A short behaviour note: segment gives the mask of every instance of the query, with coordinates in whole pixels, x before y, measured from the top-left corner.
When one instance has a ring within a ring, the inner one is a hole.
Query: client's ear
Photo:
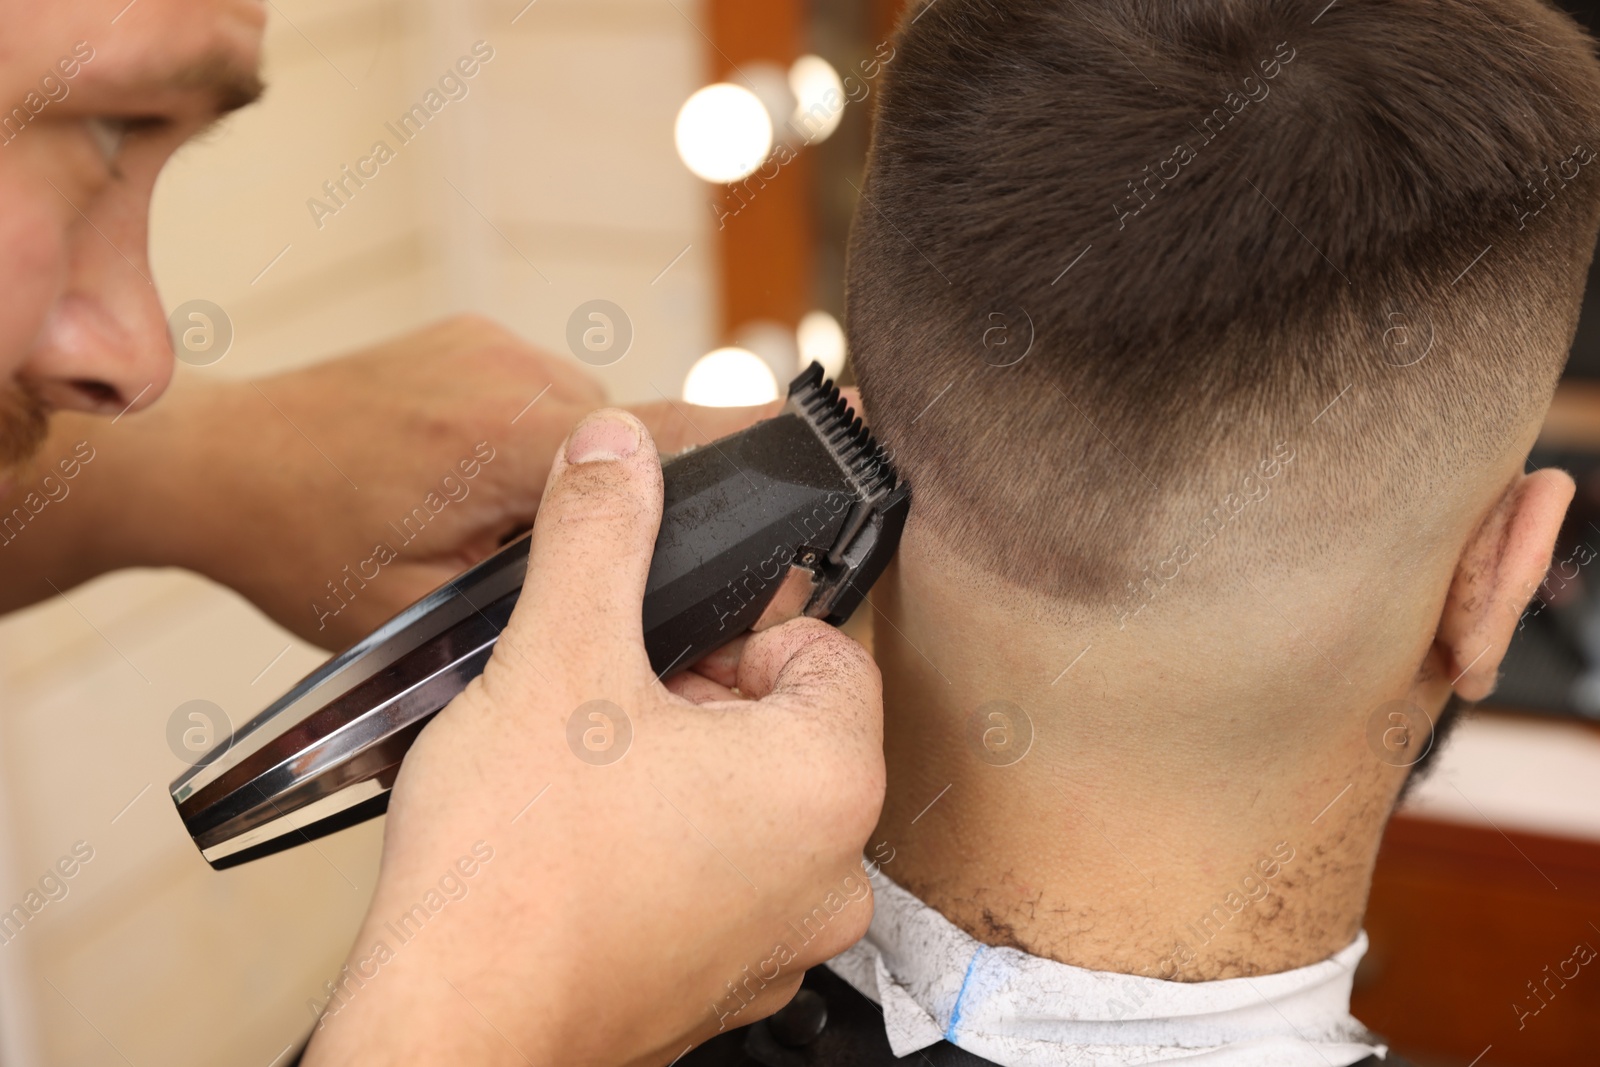
[[[1544,469],[1515,478],[1465,546],[1451,585],[1435,639],[1456,693],[1466,701],[1483,700],[1494,690],[1501,663],[1522,614],[1546,574],[1565,513],[1576,491],[1572,478],[1562,470]]]

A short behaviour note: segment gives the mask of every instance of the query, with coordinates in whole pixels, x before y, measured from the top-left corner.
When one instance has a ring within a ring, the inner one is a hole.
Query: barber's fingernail
[[[617,460],[632,455],[640,444],[638,429],[632,421],[609,413],[597,413],[585,419],[573,433],[567,442],[566,457],[569,463],[576,464]]]

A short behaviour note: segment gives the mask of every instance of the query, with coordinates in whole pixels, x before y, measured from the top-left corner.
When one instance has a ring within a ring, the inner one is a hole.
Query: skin
[[[1324,960],[1358,936],[1382,830],[1409,771],[1378,758],[1367,733],[1382,704],[1403,700],[1427,712],[1408,752],[1418,752],[1451,692],[1470,702],[1488,697],[1520,615],[1545,573],[1574,484],[1562,471],[1522,472],[1538,423],[1534,420],[1501,459],[1454,488],[1415,500],[1415,514],[1339,558],[1295,570],[1262,566],[1266,545],[1205,556],[1173,586],[1204,594],[1159,601],[1123,628],[1005,585],[967,565],[912,515],[895,567],[873,592],[882,617],[874,650],[884,673],[888,794],[875,836],[897,849],[891,876],[976,938],[1089,968],[1193,982],[1276,972]],[[1006,767],[983,762],[966,731],[972,709],[999,698],[1026,708],[1035,733],[1026,757]],[[1261,507],[1317,514],[1287,477]],[[1198,926],[1220,904],[1224,922]]]
[[[869,894],[846,905],[803,945],[787,923],[810,912],[852,878],[863,888],[861,857],[883,790],[878,671],[861,646],[817,620],[799,619],[756,635],[664,688],[654,679],[643,644],[639,609],[661,507],[660,464],[642,424],[620,412],[603,412],[582,423],[555,468],[534,528],[533,556],[539,560],[489,669],[426,728],[404,763],[391,800],[380,884],[348,965],[374,977],[342,1001],[313,1039],[305,1063],[663,1064],[719,1031],[768,1014],[790,999],[805,968],[837,954],[863,934],[872,912]],[[570,716],[594,699],[610,701],[633,723],[633,743],[619,761],[599,767],[575,758],[566,738]],[[464,897],[402,946],[387,924],[420,900],[480,839],[496,851]],[[775,981],[748,987],[756,1000],[730,1015],[729,984],[759,973],[785,940],[796,952]],[[393,952],[392,962],[374,966],[380,942]],[[600,458],[577,463],[586,448]]]
[[[155,409],[116,420],[73,412],[57,415],[46,444],[20,470],[1,516],[53,474],[70,492],[59,507],[50,504],[0,551],[0,609],[21,607],[111,569],[134,566],[182,565],[232,587],[297,636],[332,650],[350,644],[532,523],[551,458],[568,429],[605,400],[600,387],[568,362],[537,350],[492,322],[465,315],[308,369],[251,382],[182,382]],[[663,401],[633,408],[669,454],[735,432],[773,409],[713,409]],[[95,456],[70,483],[62,483],[56,466],[86,441]],[[416,539],[398,525],[419,506],[428,517]],[[494,458],[466,479],[459,464],[474,463],[484,442]],[[377,542],[393,547],[400,558],[381,567],[371,562]]]
[[[530,523],[553,451],[582,414],[604,403],[604,392],[582,372],[478,318],[453,319],[318,367],[252,383],[185,384],[158,410],[145,414],[171,382],[174,360],[147,254],[149,197],[161,167],[179,145],[255,95],[264,7],[248,0],[143,0],[112,23],[123,4],[0,5],[15,18],[0,51],[0,100],[24,102],[47,74],[62,88],[0,152],[0,238],[9,252],[0,269],[8,299],[0,313],[0,445],[0,517],[23,505],[40,516],[0,552],[0,610],[21,607],[108,570],[135,565],[182,565],[231,585],[296,634],[330,649],[348,644]],[[419,504],[480,440],[508,459],[487,467],[469,496],[400,552],[401,560],[329,618],[327,582],[343,582],[343,568],[368,559],[393,522]],[[771,412],[765,409],[703,409],[663,401],[634,408],[667,452],[713,440]],[[39,512],[44,480],[81,442],[93,449],[94,460],[70,486],[73,506]],[[56,66],[80,41],[94,53],[67,79]],[[18,427],[56,413],[43,442]]]
[[[882,793],[874,668],[854,644],[804,621],[762,634],[664,689],[650,676],[638,631],[643,575],[661,503],[657,452],[734,428],[666,405],[591,422],[611,458],[576,464],[557,443],[600,393],[567,367],[479,320],[455,320],[326,366],[253,384],[185,387],[145,415],[172,378],[164,315],[144,255],[149,192],[168,154],[252,91],[263,11],[255,2],[143,0],[110,28],[120,2],[16,6],[0,57],[0,99],[19,100],[79,40],[94,42],[96,57],[0,156],[7,301],[0,313],[0,373],[57,414],[43,442],[29,436],[28,403],[7,403],[8,510],[80,439],[98,452],[66,507],[7,547],[0,573],[7,608],[49,594],[29,583],[42,575],[62,589],[115,566],[183,564],[242,590],[287,627],[331,647],[347,642],[538,515],[530,591],[486,675],[427,728],[396,785],[379,888],[350,960],[362,967],[386,928],[481,839],[497,848],[462,900],[397,954],[315,1037],[309,1063],[503,1062],[664,1063],[716,1030],[723,987],[769,957],[789,915],[807,912],[855,871]],[[1086,966],[1196,980],[1279,970],[1327,957],[1357,930],[1379,834],[1405,773],[1375,760],[1364,739],[1371,708],[1397,697],[1436,712],[1452,689],[1469,700],[1486,696],[1520,610],[1541,578],[1572,484],[1557,472],[1523,478],[1517,452],[1466,493],[1438,551],[1401,583],[1382,555],[1340,573],[1282,575],[1272,594],[1332,623],[1298,640],[1243,596],[1148,616],[1134,635],[1108,635],[1065,689],[1049,680],[1078,647],[1081,628],[1025,598],[970,571],[912,519],[899,565],[882,586],[880,647],[889,684],[888,797],[875,835],[898,848],[893,875],[978,937]],[[482,439],[498,449],[471,492],[328,624],[310,601]],[[1009,769],[970,760],[961,731],[969,708],[1000,693],[1033,710],[1037,750]],[[1296,849],[1271,895],[1168,973],[1181,933],[1282,841]],[[634,750],[607,768],[573,758],[564,727],[573,710],[594,698],[615,702],[637,726]],[[853,902],[733,1019],[735,1025],[772,1011],[791,994],[804,967],[841,950],[864,930],[871,902]],[[1331,652],[1354,681],[1336,690],[1308,645]],[[107,152],[90,121],[137,120]],[[1384,588],[1386,611],[1332,610]],[[340,462],[298,449],[289,422]],[[510,418],[548,386],[547,397],[514,427]],[[1005,627],[1006,647],[972,639]]]
[[[31,516],[0,545],[0,611],[20,607],[119,566],[186,566],[236,588],[289,630],[331,649],[359,636],[533,522],[536,539],[524,597],[484,676],[425,729],[394,789],[378,889],[351,961],[364,960],[374,931],[421,897],[480,838],[499,850],[445,925],[430,928],[316,1039],[309,1063],[523,1062],[512,1045],[564,1063],[664,1063],[717,1028],[726,985],[769,958],[791,915],[806,913],[854,872],[883,795],[878,672],[858,645],[827,627],[801,620],[724,651],[667,690],[649,671],[641,631],[642,589],[661,510],[660,451],[704,443],[748,424],[773,409],[701,409],[665,402],[590,418],[573,453],[562,442],[604,395],[582,372],[478,318],[456,318],[336,361],[257,382],[180,385],[161,405],[175,362],[146,252],[150,192],[163,163],[182,142],[255,95],[264,5],[246,0],[90,0],[39,5],[0,0],[0,100],[25,102],[80,41],[94,53],[0,151],[0,519],[22,506]],[[732,1026],[775,1011],[797,988],[802,971],[861,936],[871,912],[870,894],[842,909],[817,939],[771,974]],[[566,720],[583,702],[603,697],[629,710],[637,749],[615,766],[595,767],[566,746]],[[315,603],[434,491],[452,494],[417,536],[333,614]],[[69,495],[35,507],[81,451]],[[535,780],[551,784],[540,809],[513,825]],[[476,457],[466,494],[443,483]]]

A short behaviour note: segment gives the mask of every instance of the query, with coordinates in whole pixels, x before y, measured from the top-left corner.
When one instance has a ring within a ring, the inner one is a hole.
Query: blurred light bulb
[[[847,352],[847,341],[844,331],[839,323],[829,312],[814,309],[803,317],[797,329],[797,339],[799,351],[799,363],[802,370],[813,361],[821,364],[827,377],[831,379],[837,378],[844,368]]]
[[[691,171],[706,181],[724,183],[737,181],[753,173],[767,157],[773,142],[773,126],[766,108],[759,97],[748,89],[727,82],[704,87],[692,95],[678,113],[675,130],[676,145],[682,160]]]
[[[828,138],[841,124],[846,102],[844,86],[838,72],[824,59],[815,55],[804,55],[795,61],[788,72],[788,81],[797,103],[789,125],[809,143],[818,143]]]
[[[738,84],[754,93],[766,109],[774,131],[774,143],[778,139],[781,126],[789,121],[797,106],[797,99],[792,89],[788,72],[779,64],[767,61],[757,61],[745,64],[740,68]]]
[[[704,406],[723,407],[758,405],[776,400],[779,395],[777,379],[764,361],[754,353],[740,348],[728,347],[715,350],[700,358],[689,371],[684,383],[682,395],[686,402]]]

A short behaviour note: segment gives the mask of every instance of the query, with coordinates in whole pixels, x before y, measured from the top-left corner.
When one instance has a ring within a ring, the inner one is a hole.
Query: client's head
[[[1329,4],[1324,0],[940,0],[907,13],[886,68],[849,268],[849,337],[866,411],[914,490],[913,513],[883,606],[897,628],[879,634],[887,674],[920,707],[917,738],[889,741],[893,792],[897,744],[922,785],[956,778],[965,710],[1007,699],[1031,716],[1035,749],[1004,776],[973,780],[972,798],[1185,795],[1194,810],[1154,811],[1175,834],[1251,855],[1295,834],[1348,782],[1348,813],[1379,826],[1406,772],[1368,729],[1397,708],[1424,727],[1453,691],[1471,701],[1488,695],[1521,610],[1543,576],[1572,484],[1559,472],[1526,474],[1525,461],[1570,345],[1600,214],[1600,71],[1583,32],[1538,0]],[[1377,832],[1328,853],[1343,882],[1364,887]],[[1058,822],[1004,834],[1056,834]]]

